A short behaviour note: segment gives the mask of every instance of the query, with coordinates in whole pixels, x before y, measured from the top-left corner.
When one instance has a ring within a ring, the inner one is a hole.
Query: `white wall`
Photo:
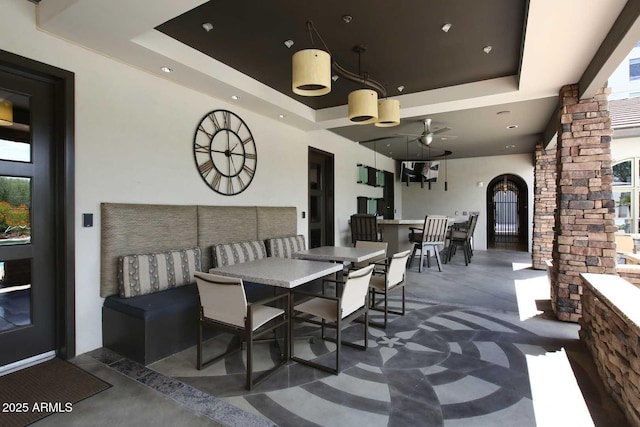
[[[612,74],[608,80],[608,85],[611,89],[611,93],[609,97],[610,100],[631,98],[630,93],[640,93],[640,79],[634,80],[630,80],[629,73],[629,60],[633,58],[640,58],[640,47],[634,47]]]
[[[528,207],[529,251],[531,247],[533,212],[533,154],[520,154],[504,156],[484,157],[451,160],[447,161],[447,171],[448,191],[444,192],[444,162],[441,162],[441,168],[437,183],[432,185],[432,189],[428,190],[426,185],[421,189],[419,183],[411,183],[408,187],[402,186],[402,201],[403,219],[419,219],[428,214],[440,214],[450,216],[462,216],[464,211],[479,211],[480,214],[474,235],[474,245],[476,249],[485,250],[487,246],[487,226],[486,193],[489,182],[494,178],[503,174],[514,174],[524,179],[528,187]],[[483,183],[482,187],[477,186],[479,182]]]
[[[356,184],[358,162],[373,165],[373,152],[328,131],[303,132],[276,120],[264,117],[243,109],[241,102],[233,103],[203,95],[44,33],[36,28],[34,5],[24,0],[4,0],[0,17],[0,49],[74,72],[76,80],[75,174],[76,260],[76,350],[79,354],[101,346],[101,312],[102,300],[99,296],[100,246],[100,229],[99,206],[101,202],[225,205],[265,205],[296,206],[299,211],[307,211],[307,148],[311,146],[335,154],[336,242],[346,243],[348,239],[347,217],[356,211],[356,196],[381,197],[383,190]],[[192,152],[193,135],[197,124],[205,113],[215,109],[229,109],[243,118],[253,133],[258,151],[258,163],[254,180],[248,189],[233,198],[216,194],[203,183],[196,169]],[[377,167],[395,172],[395,163],[389,158],[377,156]],[[82,213],[95,213],[94,228],[83,228],[80,221]],[[298,232],[307,235],[307,220],[298,217]]]

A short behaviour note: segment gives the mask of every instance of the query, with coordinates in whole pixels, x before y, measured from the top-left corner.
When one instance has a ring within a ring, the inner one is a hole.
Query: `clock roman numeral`
[[[245,172],[248,176],[252,178],[255,172],[255,170],[246,165],[244,165],[243,168],[243,172]]]
[[[202,176],[205,177],[210,173],[213,168],[213,162],[212,160],[208,160],[202,164],[198,166],[199,171]]]
[[[243,180],[242,179],[241,175],[238,175],[237,178],[240,185],[240,188],[243,189],[245,188],[245,184]]]
[[[231,176],[230,175],[227,179],[227,194],[233,194],[234,192],[233,180]]]
[[[215,190],[219,190],[221,180],[222,176],[219,172],[216,172],[211,181],[211,185]]]
[[[209,153],[210,151],[208,146],[203,145],[196,143],[195,146],[195,151],[198,153]]]
[[[209,117],[210,119],[213,123],[216,132],[220,130],[221,128],[221,127],[215,114],[211,113],[213,114],[209,114]]]
[[[241,144],[245,145],[250,142],[253,141],[253,140],[252,136],[250,136],[241,142],[243,143]]]
[[[228,111],[224,111],[223,113],[224,123],[224,128],[226,129],[230,129],[231,127],[231,119],[230,114]]]
[[[245,153],[245,158],[248,159],[256,159],[257,157],[258,156],[254,153]]]
[[[203,125],[201,123],[198,128],[199,133],[200,132],[203,132],[206,136],[207,134],[208,139],[210,139],[212,138],[212,134],[211,134],[205,130]]]

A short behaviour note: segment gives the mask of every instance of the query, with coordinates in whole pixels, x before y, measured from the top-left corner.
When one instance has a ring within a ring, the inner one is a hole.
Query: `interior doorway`
[[[73,179],[73,73],[8,53],[0,50],[0,100],[2,104],[0,134],[0,240],[0,350],[0,372],[9,372],[54,356],[67,358],[75,356],[75,321]]]
[[[334,158],[333,154],[309,147],[308,156],[308,192],[309,196],[308,203],[308,224],[309,248],[334,245],[335,238],[334,187]]]
[[[487,243],[488,249],[496,249],[522,251],[528,251],[528,228],[527,224],[528,214],[528,197],[527,184],[521,177],[511,174],[504,174],[493,179],[487,187]]]

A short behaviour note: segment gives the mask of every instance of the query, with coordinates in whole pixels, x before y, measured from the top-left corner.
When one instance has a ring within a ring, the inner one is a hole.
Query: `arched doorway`
[[[504,174],[493,179],[487,187],[487,249],[498,249],[524,251],[528,251],[528,229],[527,225],[528,215],[528,197],[527,184],[521,177],[511,174]]]

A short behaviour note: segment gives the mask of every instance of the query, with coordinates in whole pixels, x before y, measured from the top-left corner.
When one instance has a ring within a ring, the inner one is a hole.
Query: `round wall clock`
[[[205,115],[200,122],[194,136],[194,156],[197,168],[202,178],[211,189],[220,194],[228,196],[238,194],[245,190],[251,183],[255,173],[257,162],[257,153],[255,143],[251,131],[243,120],[235,114],[226,110],[214,110]]]

